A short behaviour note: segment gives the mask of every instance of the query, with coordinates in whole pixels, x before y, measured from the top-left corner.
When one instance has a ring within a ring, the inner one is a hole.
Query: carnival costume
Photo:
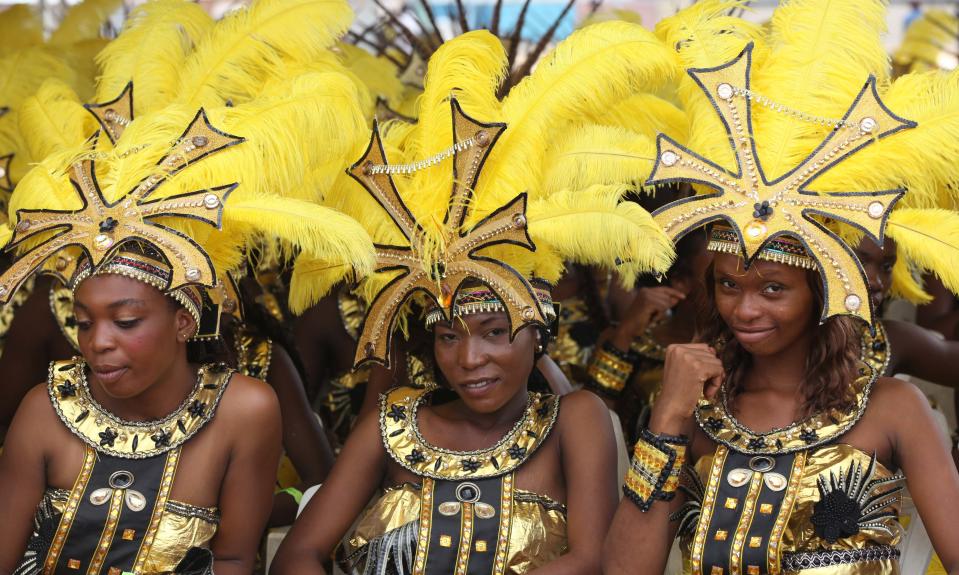
[[[957,174],[954,166],[957,95],[955,78],[941,73],[906,76],[888,84],[888,60],[880,42],[885,10],[880,2],[833,3],[807,0],[778,7],[767,30],[728,15],[737,2],[703,1],[658,24],[656,34],[678,54],[686,73],[676,88],[691,128],[686,139],[661,133],[654,141],[623,129],[579,134],[567,141],[588,141],[592,152],[620,157],[606,173],[579,172],[585,182],[609,182],[646,174],[648,187],[674,182],[691,182],[698,193],[657,210],[653,216],[673,239],[710,224],[709,250],[742,256],[747,267],[756,258],[818,271],[825,292],[821,321],[844,314],[876,326],[865,275],[851,248],[865,235],[880,244],[887,234],[900,246],[892,292],[916,300],[924,297],[913,273],[932,271],[953,291],[959,289],[956,275],[958,216],[944,207]],[[686,503],[670,518],[678,523],[687,572],[695,574],[835,573],[898,574],[898,545],[903,530],[897,518],[903,477],[876,461],[876,457],[841,442],[844,434],[855,426],[866,410],[871,388],[889,358],[880,331],[864,341],[860,377],[848,383],[854,399],[850,409],[819,411],[782,429],[756,434],[733,417],[724,386],[713,400],[701,399],[695,414],[700,429],[718,445],[713,453],[697,461],[687,460],[688,438],[642,433],[623,491],[642,510],[681,491]],[[628,373],[630,364],[624,357],[620,367]]]
[[[221,308],[228,303],[223,283],[228,271],[243,263],[244,251],[266,234],[285,247],[362,277],[373,268],[372,242],[357,222],[307,199],[325,162],[337,160],[312,151],[327,145],[317,135],[331,135],[331,143],[349,149],[363,126],[350,78],[330,71],[285,78],[280,70],[303,52],[323,50],[347,24],[351,15],[345,3],[301,0],[265,0],[212,24],[197,6],[162,0],[138,8],[118,42],[135,42],[125,50],[106,50],[102,57],[118,56],[120,63],[105,66],[100,88],[120,86],[120,96],[105,105],[80,106],[75,97],[66,102],[53,97],[57,124],[33,135],[63,144],[24,176],[11,199],[8,249],[19,257],[0,277],[0,301],[7,302],[34,272],[59,274],[72,291],[91,275],[116,274],[146,283],[171,297],[197,320],[194,338],[217,337]],[[174,412],[159,421],[126,422],[98,404],[90,390],[86,362],[76,359],[51,364],[48,388],[51,403],[64,426],[84,444],[84,460],[72,489],[50,485],[36,513],[35,531],[17,575],[64,573],[212,573],[213,556],[208,547],[216,531],[217,511],[171,500],[182,449],[214,417],[233,370],[214,364],[201,366],[193,391]],[[145,33],[172,40],[165,59],[137,59],[158,47],[138,45]],[[204,41],[186,45],[181,36],[198,30],[186,22],[205,26]],[[90,138],[80,129],[92,112],[103,129]],[[308,41],[287,38],[293,25]],[[246,76],[226,73],[235,65],[247,70]],[[142,79],[143,99],[132,98]],[[181,18],[187,10],[199,18]]]
[[[368,149],[348,172],[362,187],[343,191],[352,201],[333,203],[366,224],[377,244],[377,272],[357,287],[371,303],[358,333],[356,365],[377,362],[390,365],[392,333],[409,318],[406,305],[417,297],[428,327],[472,313],[503,312],[508,317],[510,338],[526,326],[547,330],[556,316],[547,285],[532,277],[556,281],[568,259],[609,268],[666,269],[670,262],[671,247],[640,207],[620,201],[623,187],[553,188],[543,185],[549,136],[565,129],[583,113],[611,102],[635,86],[627,77],[662,78],[664,50],[642,50],[656,43],[641,27],[616,23],[579,31],[543,59],[536,71],[500,101],[496,94],[508,59],[499,40],[487,32],[471,32],[447,43],[432,56],[415,126],[394,123],[376,126]],[[418,477],[417,483],[392,486],[369,506],[338,553],[349,573],[524,573],[550,561],[566,551],[565,507],[539,494],[525,492],[515,481],[516,473],[548,438],[562,402],[554,396],[529,393],[527,409],[511,431],[491,448],[473,452],[459,452],[430,445],[418,430],[417,411],[438,391],[401,387],[381,396],[380,421],[383,444],[389,457]],[[312,268],[302,257],[293,272],[295,285],[299,267]],[[601,226],[608,233],[599,239],[592,232]]]

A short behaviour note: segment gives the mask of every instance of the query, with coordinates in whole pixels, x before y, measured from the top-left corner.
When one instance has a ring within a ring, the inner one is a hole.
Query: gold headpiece
[[[511,327],[511,337],[530,323],[548,324],[545,312],[528,280],[506,263],[475,254],[479,250],[500,244],[511,244],[535,251],[535,247],[526,230],[526,193],[521,194],[467,231],[461,231],[469,212],[472,192],[484,162],[506,126],[500,123],[483,124],[466,115],[456,100],[451,100],[454,145],[441,155],[453,158],[454,173],[448,211],[443,223],[442,249],[428,244],[429,240],[397,191],[391,174],[405,171],[414,167],[388,165],[380,139],[379,126],[375,125],[370,145],[360,160],[348,171],[382,206],[408,242],[409,246],[376,245],[376,272],[398,270],[402,273],[385,286],[372,301],[358,341],[356,365],[372,360],[388,365],[390,343],[397,316],[404,303],[416,292],[423,292],[434,301],[447,321],[453,316],[453,302],[463,283],[476,279],[490,288],[504,305]],[[439,163],[431,158],[423,166]]]
[[[90,260],[94,271],[115,252],[117,246],[130,239],[142,240],[155,247],[169,263],[171,271],[165,290],[174,290],[190,283],[213,287],[216,282],[216,273],[209,257],[199,244],[185,234],[157,222],[157,218],[179,218],[199,221],[220,229],[223,203],[237,185],[230,184],[160,199],[150,199],[150,195],[169,177],[219,151],[240,143],[244,139],[218,131],[210,125],[202,109],[159,164],[166,170],[166,177],[151,175],[116,201],[110,202],[104,198],[97,179],[95,160],[86,158],[71,165],[67,174],[82,204],[79,210],[17,210],[13,235],[6,249],[13,249],[47,232],[58,232],[46,236],[19,257],[15,263],[0,276],[0,303],[6,303],[23,282],[52,256],[70,246],[78,246]]]
[[[807,117],[812,121],[832,123],[834,128],[816,149],[792,169],[780,177],[770,180],[763,170],[753,134],[751,103],[775,105],[750,91],[750,70],[753,46],[751,42],[742,53],[729,63],[713,68],[688,70],[689,74],[707,96],[727,131],[737,169],[733,172],[683,146],[668,136],[660,135],[657,141],[656,162],[647,184],[686,181],[714,188],[718,192],[698,195],[674,202],[655,212],[654,217],[672,238],[678,238],[693,229],[716,220],[726,220],[736,232],[742,246],[741,254],[748,264],[770,242],[781,236],[791,236],[801,242],[809,256],[814,259],[824,280],[826,297],[822,319],[841,314],[854,315],[872,323],[872,311],[867,284],[861,266],[852,251],[826,223],[813,217],[826,218],[854,226],[881,244],[889,212],[904,193],[902,189],[865,192],[837,191],[828,194],[809,191],[810,184],[826,172],[874,142],[917,125],[896,115],[883,105],[877,92],[875,77],[870,77],[841,120]]]

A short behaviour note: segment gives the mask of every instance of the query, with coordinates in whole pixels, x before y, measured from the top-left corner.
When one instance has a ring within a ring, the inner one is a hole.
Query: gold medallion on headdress
[[[48,235],[24,252],[0,278],[0,303],[5,303],[27,277],[53,256],[69,246],[78,246],[90,259],[91,265],[95,270],[126,241],[139,240],[153,246],[171,266],[171,276],[166,290],[173,290],[191,283],[214,288],[217,275],[209,256],[193,239],[181,232],[157,222],[157,218],[189,218],[220,229],[224,201],[237,184],[233,183],[160,199],[150,199],[150,195],[170,177],[211,154],[242,142],[242,138],[223,133],[212,126],[202,108],[158,165],[159,169],[113,203],[105,199],[96,178],[95,159],[85,159],[70,165],[68,176],[83,205],[79,210],[18,210],[12,237],[6,249],[14,249],[41,234]]]
[[[526,193],[519,195],[468,230],[462,229],[470,208],[470,200],[484,163],[506,126],[501,123],[481,123],[466,115],[456,100],[452,98],[453,145],[444,152],[415,164],[391,165],[387,163],[377,126],[367,151],[349,172],[382,206],[408,242],[408,246],[376,245],[376,272],[400,271],[399,275],[387,284],[372,301],[358,340],[356,365],[371,361],[388,365],[392,331],[401,307],[416,292],[423,292],[442,309],[446,321],[451,318],[457,293],[467,280],[479,281],[489,287],[504,305],[511,327],[511,337],[523,327],[532,323],[546,325],[548,321],[532,286],[524,276],[502,261],[477,255],[478,251],[498,244],[512,244],[535,252],[535,246],[528,234],[526,224]],[[391,174],[411,172],[440,162],[453,157],[452,187],[440,243],[431,242],[398,193]]]
[[[781,112],[799,114],[802,119],[831,125],[832,130],[815,150],[790,171],[772,180],[764,173],[753,134],[751,104],[777,105],[750,91],[750,74],[752,47],[751,43],[735,60],[716,68],[687,70],[689,74],[706,95],[724,124],[736,162],[736,171],[731,171],[697,154],[664,135],[658,136],[656,164],[646,185],[683,181],[707,186],[718,191],[676,201],[655,212],[654,217],[674,240],[691,230],[717,220],[727,220],[739,237],[743,256],[748,265],[767,244],[781,236],[790,236],[799,240],[820,271],[827,297],[821,319],[843,314],[855,316],[871,323],[873,318],[867,283],[861,266],[850,248],[826,225],[829,221],[852,225],[881,244],[887,217],[895,204],[905,191],[901,189],[870,191],[832,190],[825,192],[809,191],[817,178],[873,142],[917,125],[896,115],[883,105],[877,92],[875,78],[870,76],[841,121],[819,118],[779,107]]]

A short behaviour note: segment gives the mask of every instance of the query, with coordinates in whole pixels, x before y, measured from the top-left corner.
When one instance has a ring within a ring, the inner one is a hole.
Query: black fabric
[[[490,575],[495,564],[496,548],[500,523],[502,519],[501,498],[503,476],[497,477],[465,482],[436,480],[434,485],[431,532],[425,571],[426,575],[450,575],[454,572],[460,543],[463,520],[462,508],[458,513],[447,517],[438,511],[442,503],[459,501],[456,494],[457,488],[467,483],[472,483],[480,490],[479,502],[492,506],[496,513],[489,519],[481,518],[473,512],[472,538],[467,571],[468,575]],[[486,540],[487,546],[486,552],[477,552],[474,547],[479,540]],[[451,545],[445,548],[439,544],[443,534],[451,537]]]
[[[139,511],[133,511],[123,502],[113,540],[100,572],[107,573],[110,567],[117,567],[124,571],[132,571],[132,567],[152,517],[168,453],[145,459],[123,459],[98,453],[87,487],[80,499],[75,519],[67,537],[54,572],[58,575],[73,575],[87,571],[107,521],[110,507],[110,500],[100,505],[93,505],[89,498],[92,493],[101,488],[109,488],[109,477],[117,471],[126,471],[133,474],[134,481],[126,491],[134,490],[142,494],[147,502],[145,508]],[[125,540],[121,537],[126,529],[133,529],[135,534],[132,540]],[[80,560],[80,569],[68,569],[68,562],[72,559]]]
[[[702,561],[702,573],[710,573],[714,566],[721,567],[725,573],[731,572],[729,562],[737,528],[744,511],[744,505],[749,489],[749,483],[737,488],[729,484],[728,474],[735,469],[745,469],[753,473],[749,462],[756,457],[729,450],[720,477],[720,482],[714,509],[706,535]],[[743,544],[741,570],[744,574],[749,566],[758,566],[762,575],[768,574],[767,563],[769,538],[787,491],[772,491],[764,482],[753,508],[753,516]],[[776,456],[768,456],[776,465],[766,473],[778,473],[788,480],[796,454],[787,454]],[[762,544],[757,548],[749,547],[750,538],[758,536],[762,538]],[[760,506],[765,503],[773,505],[772,513],[764,514],[760,512]],[[724,505],[729,497],[737,500],[736,509],[729,509]],[[726,539],[722,541],[716,540],[715,534],[720,530],[724,530],[728,533]]]

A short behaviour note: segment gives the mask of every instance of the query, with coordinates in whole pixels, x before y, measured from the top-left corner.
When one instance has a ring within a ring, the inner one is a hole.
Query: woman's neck
[[[469,410],[463,402],[457,402],[459,415],[472,426],[483,432],[499,429],[508,430],[522,417],[529,400],[529,395],[525,386],[516,393],[503,407],[493,413],[479,413]]]
[[[743,390],[747,392],[761,392],[766,391],[780,394],[784,396],[793,396],[802,401],[803,397],[801,391],[806,372],[807,361],[811,343],[809,336],[803,336],[779,352],[774,354],[762,356],[753,355],[751,364],[743,380]]]
[[[177,357],[157,380],[137,396],[128,398],[113,398],[102,392],[95,383],[91,388],[91,392],[96,400],[113,415],[128,421],[153,421],[165,418],[179,407],[196,386],[197,374],[196,368],[186,360],[185,349],[181,357]]]

